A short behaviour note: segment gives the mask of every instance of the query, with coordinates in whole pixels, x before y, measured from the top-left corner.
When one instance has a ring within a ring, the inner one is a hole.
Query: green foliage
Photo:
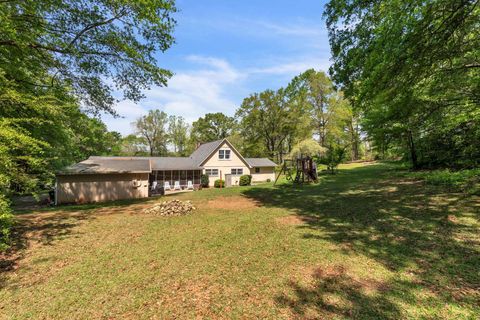
[[[319,143],[316,141],[310,138],[302,141],[295,145],[290,153],[290,158],[294,159],[301,156],[301,155],[306,156],[314,157],[315,156],[319,156],[325,154],[327,148],[323,147],[321,147]]]
[[[480,8],[477,1],[434,0],[422,1],[402,1],[380,2],[345,1],[329,1],[325,12],[334,62],[331,71],[334,80],[343,90],[363,118],[362,125],[372,140],[374,148],[382,157],[392,151],[409,159],[413,167],[471,167],[479,165],[477,144],[480,121],[480,65],[478,55],[480,48]]]
[[[172,34],[175,22],[171,16],[176,10],[173,0],[124,0],[120,1],[98,0],[41,0],[27,0],[25,1],[4,1],[0,7],[0,33],[2,37],[0,44],[0,66],[12,82],[27,87],[32,90],[42,90],[46,88],[63,88],[67,85],[70,92],[82,102],[83,106],[95,111],[104,111],[115,113],[112,107],[115,102],[111,92],[118,89],[122,90],[125,98],[137,101],[142,97],[142,91],[152,85],[164,86],[172,73],[156,65],[155,52],[167,50],[174,41]],[[52,76],[44,76],[47,71]]]
[[[184,118],[180,116],[170,116],[168,122],[168,135],[170,143],[173,145],[174,150],[174,155],[183,156],[187,156],[188,137],[189,126],[186,122]]]
[[[239,180],[239,185],[242,186],[247,186],[251,184],[252,176],[250,175],[242,175]]]
[[[8,248],[10,241],[10,236],[11,228],[13,225],[14,218],[9,207],[9,204],[7,200],[4,196],[0,194],[0,252],[1,252]]]
[[[143,138],[146,142],[149,148],[150,157],[151,156],[155,155],[159,156],[168,154],[167,153],[168,135],[167,131],[168,115],[164,112],[157,109],[155,110],[150,110],[148,114],[141,117],[136,120],[134,124],[137,132],[137,135]]]
[[[335,145],[331,145],[323,156],[316,158],[318,163],[326,165],[329,172],[333,174],[335,173],[335,171],[340,163],[345,160],[346,151],[345,147]]]
[[[191,137],[194,143],[204,143],[217,140],[223,139],[229,137],[234,131],[236,127],[236,123],[234,118],[226,116],[222,113],[218,112],[219,113],[207,113],[204,117],[200,117],[197,121],[193,122],[192,126]]]
[[[143,137],[138,137],[133,134],[131,134],[121,138],[120,143],[120,151],[115,155],[134,156],[145,156],[149,155],[148,147],[146,141]]]
[[[225,183],[224,180],[220,179],[218,179],[214,181],[214,187],[217,188],[221,188],[225,187]]]
[[[209,176],[206,174],[202,174],[200,178],[201,186],[205,188],[208,188],[209,186]]]
[[[443,186],[448,188],[452,191],[459,191],[471,194],[480,194],[480,169],[463,170],[453,171],[446,169],[441,170],[423,171],[408,173],[411,177],[423,179],[427,184]]]
[[[307,119],[302,104],[297,103],[295,99],[290,99],[289,92],[283,88],[276,91],[269,90],[259,93],[255,93],[244,99],[241,106],[237,111],[236,116],[240,118],[240,132],[246,143],[246,156],[258,156],[261,154],[275,160],[280,163],[284,155],[300,136],[305,135],[305,128],[303,119]],[[260,148],[260,152],[251,150]]]

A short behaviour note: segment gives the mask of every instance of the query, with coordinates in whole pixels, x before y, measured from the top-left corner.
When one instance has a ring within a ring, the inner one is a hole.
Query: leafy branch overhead
[[[9,79],[23,86],[30,86],[34,90],[67,85],[75,96],[80,99],[86,108],[95,112],[104,111],[115,114],[113,107],[115,100],[112,94],[115,90],[122,90],[124,98],[138,101],[142,96],[142,91],[153,85],[164,86],[172,73],[158,66],[155,56],[156,51],[166,51],[175,42],[172,33],[176,22],[171,16],[176,10],[173,0],[147,0],[143,1],[129,0],[45,0],[5,1],[0,7],[0,35],[0,63],[10,62],[10,67],[4,69]],[[50,76],[45,78],[43,70],[48,70]]]

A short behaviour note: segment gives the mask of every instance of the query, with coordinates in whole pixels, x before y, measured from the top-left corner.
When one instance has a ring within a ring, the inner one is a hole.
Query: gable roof
[[[192,153],[191,158],[196,161],[201,160],[198,163],[199,166],[203,165],[207,159],[221,147],[225,143],[227,144],[247,167],[251,168],[251,166],[245,159],[228,140],[225,138],[223,139],[207,143],[201,145]]]
[[[273,167],[277,164],[266,158],[244,158],[226,138],[219,140],[203,144],[193,152],[190,157],[133,157],[111,156],[92,156],[83,161],[65,168],[56,174],[60,175],[89,174],[127,173],[149,173],[153,170],[200,170],[205,161],[223,145],[225,142],[245,164],[248,168],[259,167]]]
[[[122,159],[102,159],[98,157],[91,158],[70,166],[58,172],[59,175],[91,174],[127,173],[151,173],[150,161],[147,159],[129,159],[126,161]]]
[[[199,165],[203,162],[214,152],[219,148],[226,139],[222,139],[220,140],[214,141],[207,143],[201,144],[189,157]]]
[[[245,158],[245,160],[249,163],[251,167],[273,167],[277,166],[277,164],[267,158]]]

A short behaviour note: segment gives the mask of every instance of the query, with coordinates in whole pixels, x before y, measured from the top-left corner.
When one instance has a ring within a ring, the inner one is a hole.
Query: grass
[[[142,209],[161,199],[132,203],[126,202],[97,205],[64,207],[36,212],[22,212],[18,217],[16,249],[4,259],[0,282],[0,317],[15,319],[37,318],[127,318],[138,319],[161,318],[230,318],[423,319],[476,319],[480,313],[480,243],[479,222],[480,200],[478,196],[452,192],[441,185],[428,184],[393,164],[351,164],[342,166],[338,174],[322,176],[319,184],[294,187],[286,182],[274,187],[270,184],[248,187],[203,190],[174,196],[182,200],[192,200],[199,209],[189,216],[167,218],[143,215]]]

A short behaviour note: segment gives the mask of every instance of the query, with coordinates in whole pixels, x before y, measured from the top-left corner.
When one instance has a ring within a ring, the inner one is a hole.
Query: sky
[[[322,16],[325,1],[301,0],[244,1],[222,0],[177,0],[178,13],[173,14],[178,23],[174,33],[176,43],[164,53],[157,53],[158,66],[172,71],[175,75],[168,81],[168,87],[153,87],[145,92],[146,98],[137,103],[122,101],[117,104],[116,109],[121,118],[115,118],[104,114],[102,118],[110,130],[126,135],[134,132],[132,122],[152,109],[160,109],[170,115],[182,116],[190,123],[207,113],[221,112],[232,117],[243,99],[253,93],[286,86],[293,77],[310,68],[327,71],[330,64],[330,50],[325,22]]]

